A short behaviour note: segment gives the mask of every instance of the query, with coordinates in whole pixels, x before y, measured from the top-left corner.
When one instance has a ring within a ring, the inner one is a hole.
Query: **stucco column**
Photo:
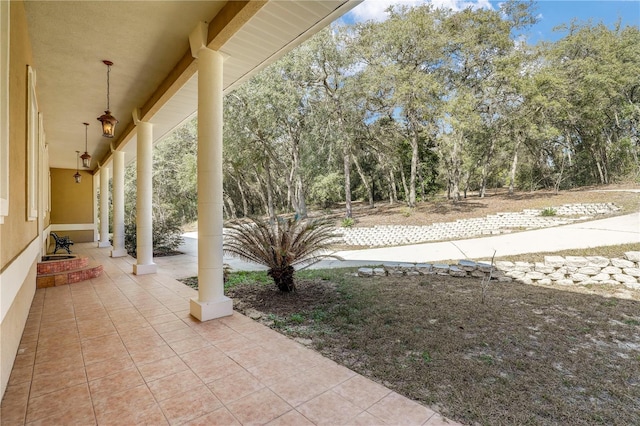
[[[100,169],[100,239],[97,246],[101,248],[110,247],[109,236],[109,168],[103,166]]]
[[[124,161],[125,153],[122,151],[113,151],[113,183],[112,188],[113,210],[113,248],[111,252],[111,257],[122,257],[128,255],[124,245],[124,166]]]
[[[149,274],[157,272],[157,267],[153,260],[152,221],[152,144],[153,136],[152,129],[153,125],[149,122],[137,121],[135,113],[134,120],[137,126],[137,189],[136,212],[136,228],[137,260],[133,267],[133,273],[137,275]]]
[[[224,295],[223,262],[223,184],[222,161],[223,135],[223,55],[206,47],[205,27],[202,23],[194,32],[190,40],[194,57],[198,57],[198,150],[197,169],[198,207],[198,297],[190,300],[190,314],[202,321],[231,315],[233,311],[232,300]]]

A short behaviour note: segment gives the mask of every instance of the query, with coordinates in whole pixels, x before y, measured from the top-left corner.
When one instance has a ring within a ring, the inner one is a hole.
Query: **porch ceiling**
[[[132,122],[132,110],[140,108],[143,119],[154,123],[154,139],[158,140],[195,112],[197,108],[197,88],[196,67],[189,53],[189,35],[199,21],[209,22],[209,45],[227,55],[224,68],[224,86],[227,91],[252,75],[358,4],[361,0],[236,2],[213,1],[57,1],[27,0],[25,4],[35,68],[39,110],[43,113],[46,140],[49,146],[49,167],[76,169],[75,151],[84,151],[84,122],[89,123],[88,150],[92,157],[92,169],[111,160],[110,144],[125,151],[127,162],[135,158],[135,128]],[[102,138],[98,118],[106,108],[106,66],[101,62],[106,59],[113,61],[110,77],[110,110],[119,121],[114,139]]]

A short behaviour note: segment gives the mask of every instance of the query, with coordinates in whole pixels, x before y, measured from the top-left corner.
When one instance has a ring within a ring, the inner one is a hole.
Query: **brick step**
[[[103,265],[86,265],[85,267],[46,274],[39,274],[36,278],[36,288],[44,288],[64,285],[76,283],[88,280],[100,276],[103,271]]]
[[[45,261],[39,262],[37,266],[37,274],[40,275],[50,274],[80,269],[84,268],[88,266],[89,260],[87,257],[79,257],[75,255],[61,254],[49,254],[44,257]]]

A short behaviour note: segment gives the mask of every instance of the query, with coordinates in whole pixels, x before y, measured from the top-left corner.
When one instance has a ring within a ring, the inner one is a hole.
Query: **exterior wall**
[[[9,210],[0,229],[0,343],[1,350],[0,367],[0,395],[4,395],[35,290],[36,262],[41,250],[41,241],[38,237],[38,220],[27,221],[27,167],[27,65],[33,65],[32,56],[23,1],[10,1],[9,123]]]
[[[82,176],[81,183],[76,184],[73,177],[77,170],[50,168],[52,193],[51,202],[51,224],[50,231],[69,237],[75,242],[93,242],[96,226],[94,219],[94,178],[90,173],[80,170]]]

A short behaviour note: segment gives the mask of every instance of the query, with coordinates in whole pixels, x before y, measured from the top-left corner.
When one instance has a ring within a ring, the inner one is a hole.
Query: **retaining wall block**
[[[427,263],[419,263],[421,264],[416,264],[416,269],[423,274],[426,274],[431,273],[432,269],[432,265]]]
[[[506,272],[505,275],[514,279],[519,280],[524,278],[526,273],[522,271],[515,270],[511,270]]]
[[[401,276],[405,274],[405,271],[401,269],[397,269],[393,268],[391,269],[387,269],[386,271],[388,276]]]
[[[449,269],[449,265],[443,264],[433,264],[432,267],[432,269],[435,273],[440,274],[448,274]]]
[[[506,276],[501,276],[503,277],[499,277],[498,280],[500,282],[511,282],[514,280],[510,277]]]
[[[501,270],[506,270],[511,269],[514,265],[514,263],[509,261],[496,261],[495,264],[496,268],[500,269]]]
[[[485,272],[490,272],[495,268],[489,263],[477,263],[477,266],[480,271]]]
[[[640,277],[640,268],[624,268],[623,270],[624,274],[629,275],[635,277]]]
[[[546,256],[545,255],[544,260],[545,265],[555,267],[561,267],[565,265],[565,260],[563,257],[559,256]]]
[[[535,264],[534,271],[547,274],[555,272],[555,268],[551,266],[549,266],[542,262],[536,262]]]
[[[612,260],[611,258],[611,263],[614,267],[623,268],[632,268],[636,266],[633,262],[628,260],[617,258],[613,258]]]
[[[592,280],[601,282],[610,280],[611,278],[611,276],[609,274],[603,273],[602,272],[598,274],[591,277]]]
[[[589,262],[588,266],[601,267],[605,267],[610,265],[610,261],[608,258],[601,256],[587,256],[586,258]]]
[[[532,270],[533,265],[531,263],[525,262],[520,262],[516,261],[515,264],[514,269],[518,271],[527,272],[531,272]]]
[[[624,255],[627,260],[635,262],[640,262],[640,251],[632,251],[630,252],[625,252]]]
[[[555,272],[547,275],[548,278],[554,281],[562,280],[565,279],[565,274],[561,272]]]
[[[555,281],[555,284],[560,285],[569,286],[574,285],[574,284],[573,280],[569,279],[563,279]]]
[[[373,270],[373,274],[376,276],[386,276],[386,272],[385,269],[381,268],[374,268]]]
[[[485,277],[486,275],[485,273],[481,271],[476,269],[477,270],[472,271],[470,274],[472,277],[481,278]]]
[[[519,279],[518,281],[524,284],[531,285],[534,283],[533,280],[525,277],[526,278]]]
[[[540,272],[536,272],[532,271],[533,272],[529,272],[525,273],[525,279],[538,280],[545,279],[546,277],[546,275]]]
[[[589,266],[584,266],[586,267],[579,268],[577,272],[581,274],[583,274],[593,276],[598,274],[601,272],[601,268],[597,267]]]
[[[566,256],[565,259],[565,264],[569,267],[576,267],[578,268],[587,266],[589,262],[585,257],[579,256]]]
[[[466,271],[463,270],[456,266],[450,266],[449,270],[449,274],[450,276],[461,277],[466,277],[467,275]]]
[[[591,277],[589,275],[580,273],[575,273],[571,275],[570,279],[574,281],[575,282],[583,282],[591,279]]]
[[[373,268],[370,268],[362,267],[358,269],[358,276],[366,277],[373,276]]]
[[[410,269],[406,271],[406,275],[410,276],[414,276],[421,275],[419,271],[415,269]]]
[[[550,285],[552,284],[552,280],[547,278],[543,279],[540,279],[537,283],[540,285]]]
[[[476,262],[471,261],[467,260],[459,260],[458,265],[459,268],[465,271],[471,272],[477,269],[477,265]]]
[[[624,284],[637,284],[638,282],[636,278],[628,275],[622,274],[613,274],[612,278],[615,280]]]
[[[600,271],[603,273],[612,274],[620,274],[622,273],[622,269],[619,268],[614,266],[609,266],[604,268]]]

